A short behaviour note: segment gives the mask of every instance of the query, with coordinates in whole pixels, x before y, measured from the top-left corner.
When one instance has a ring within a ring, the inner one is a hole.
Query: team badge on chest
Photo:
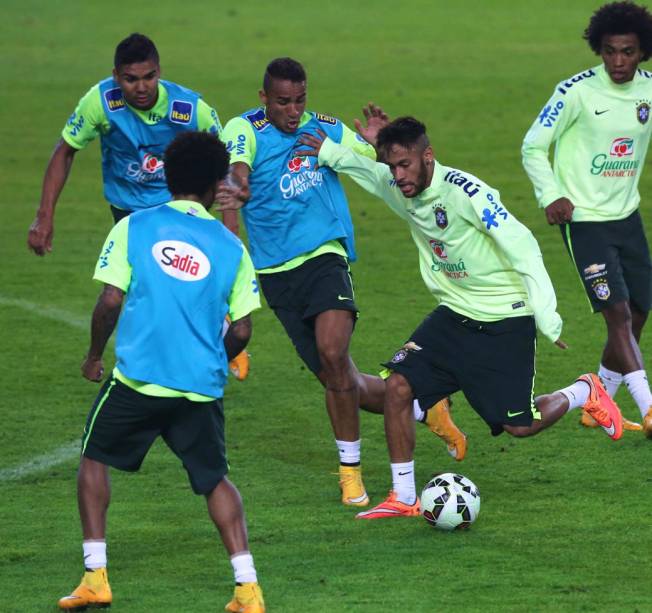
[[[650,102],[646,100],[644,101],[638,101],[637,103],[636,112],[638,121],[642,124],[646,124],[649,119],[650,113]]]
[[[437,226],[441,229],[445,229],[448,225],[448,220],[446,212],[442,207],[438,207],[434,209],[435,221]]]

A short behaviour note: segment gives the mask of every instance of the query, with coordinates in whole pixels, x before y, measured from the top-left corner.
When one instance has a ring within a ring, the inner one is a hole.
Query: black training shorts
[[[172,451],[181,459],[188,474],[191,485],[196,494],[209,494],[219,483],[228,472],[225,450],[223,406],[221,400],[206,402],[194,402],[182,397],[172,398],[158,397],[141,394],[112,377],[103,386],[88,416],[82,440],[82,455],[107,465],[126,471],[137,471],[154,441],[160,435]]]
[[[623,220],[598,222],[572,222],[561,226],[562,236],[579,274],[594,311],[597,312],[622,301],[631,302],[639,311],[648,312],[652,306],[652,265],[647,241],[639,212],[637,211]]]
[[[519,426],[530,426],[534,418],[541,418],[534,404],[533,394],[535,373],[536,329],[533,316],[520,316],[492,322],[481,322],[466,317],[441,305],[429,315],[409,338],[408,342],[384,366],[406,378],[421,406],[426,408],[461,389],[473,408],[489,426],[494,435],[501,434],[504,425]]]
[[[347,259],[335,253],[328,253],[308,260],[296,268],[286,271],[267,274],[259,274],[259,283],[266,300],[284,327],[300,357],[313,373],[318,374],[322,369],[316,343],[315,330],[315,316],[329,310],[345,310],[353,312],[354,323],[357,316],[358,310],[354,300],[354,288]]]

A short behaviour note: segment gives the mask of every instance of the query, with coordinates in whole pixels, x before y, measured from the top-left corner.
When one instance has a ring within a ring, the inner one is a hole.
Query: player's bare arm
[[[357,118],[353,121],[357,132],[369,143],[375,148],[378,132],[384,127],[390,123],[390,119],[380,106],[375,105],[373,102],[370,102],[362,109],[365,120],[366,126]]]
[[[252,324],[250,316],[248,315],[232,322],[223,340],[227,355],[227,360],[231,360],[243,351],[251,338],[252,330]]]
[[[547,220],[550,225],[557,225],[571,222],[573,211],[575,207],[568,198],[562,197],[552,202],[552,203],[545,207],[545,212]]]
[[[242,162],[236,162],[230,166],[230,170],[228,179],[222,182],[218,189],[216,197],[217,206],[215,210],[224,211],[237,210],[243,207],[250,198],[249,177],[251,170],[248,165]]]
[[[56,145],[45,172],[40,203],[36,216],[29,229],[28,236],[28,248],[33,251],[36,255],[43,256],[52,250],[52,243],[54,230],[53,223],[55,207],[59,196],[64,186],[71,168],[77,150],[61,138]]]
[[[102,357],[107,342],[114,330],[120,314],[124,295],[124,291],[110,284],[105,284],[104,288],[97,301],[93,314],[91,324],[91,340],[89,349],[81,367],[82,375],[89,380],[98,382],[102,379],[104,372]]]

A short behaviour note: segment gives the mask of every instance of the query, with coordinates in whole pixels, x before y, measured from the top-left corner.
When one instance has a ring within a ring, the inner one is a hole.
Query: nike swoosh
[[[526,411],[514,412],[508,411],[507,413],[507,417],[509,418],[517,416],[522,414]]]
[[[607,109],[602,111],[594,110],[594,114],[597,116],[605,113],[609,111],[609,109]]]
[[[342,301],[347,300],[352,300],[352,298],[340,295],[338,295],[338,300]]]
[[[613,436],[615,434],[616,428],[615,430],[615,425],[612,420],[611,426],[607,427],[606,426],[602,426],[605,431],[609,436]]]
[[[361,502],[367,498],[367,494],[365,492],[364,494],[358,497],[352,498],[348,498],[348,501],[352,503],[357,503]]]
[[[398,474],[399,476],[403,476],[406,475],[411,474],[412,471],[407,471],[409,472],[399,472]]]

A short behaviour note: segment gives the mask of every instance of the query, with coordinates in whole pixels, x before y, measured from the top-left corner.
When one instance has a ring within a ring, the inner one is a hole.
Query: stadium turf
[[[82,379],[78,370],[88,342],[87,323],[99,289],[91,280],[94,261],[112,220],[102,196],[98,145],[79,154],[57,210],[53,253],[41,260],[26,251],[25,236],[38,202],[43,171],[60,130],[82,93],[110,72],[114,45],[133,30],[149,34],[159,47],[164,77],[196,89],[217,109],[223,122],[255,104],[264,66],[273,57],[290,55],[305,63],[309,77],[309,108],[338,116],[350,125],[368,100],[381,104],[392,117],[411,113],[426,123],[439,160],[469,171],[500,190],[504,204],[536,233],[556,289],[569,351],[563,352],[540,338],[536,391],[545,392],[567,385],[576,375],[596,368],[604,337],[603,321],[591,314],[557,230],[547,226],[520,163],[520,144],[527,129],[558,81],[598,62],[580,37],[591,13],[601,2],[555,0],[521,3],[511,1],[327,3],[274,4],[159,1],[153,4],[4,0],[2,16],[2,149],[0,153],[0,329],[2,333],[0,416],[0,611],[53,611],[57,598],[74,588],[81,574],[81,547],[76,506],[74,445],[98,387]],[[533,440],[494,439],[460,394],[455,398],[454,417],[469,435],[468,459],[457,465],[424,426],[417,429],[416,480],[424,485],[434,471],[460,471],[477,483],[483,499],[479,520],[467,533],[436,533],[421,519],[358,523],[338,501],[337,458],[319,387],[297,359],[278,322],[266,308],[254,314],[251,373],[246,383],[231,382],[225,399],[231,475],[244,497],[253,553],[270,611],[634,611],[652,611],[649,578],[652,443],[630,432],[615,444],[598,431],[580,429],[576,413]],[[113,503],[109,513],[109,569],[116,611],[219,611],[232,592],[232,572],[200,498],[193,497],[180,464],[162,444],[156,444],[139,475],[113,474]],[[347,180],[358,240],[359,262],[352,268],[361,313],[351,352],[361,370],[375,373],[434,304],[418,274],[416,252],[403,221]],[[362,415],[364,481],[374,503],[384,497],[391,483],[381,418]],[[652,172],[646,171],[641,182],[642,214],[651,226]],[[639,414],[622,389],[617,399],[630,419]],[[649,334],[641,346],[651,362]]]

